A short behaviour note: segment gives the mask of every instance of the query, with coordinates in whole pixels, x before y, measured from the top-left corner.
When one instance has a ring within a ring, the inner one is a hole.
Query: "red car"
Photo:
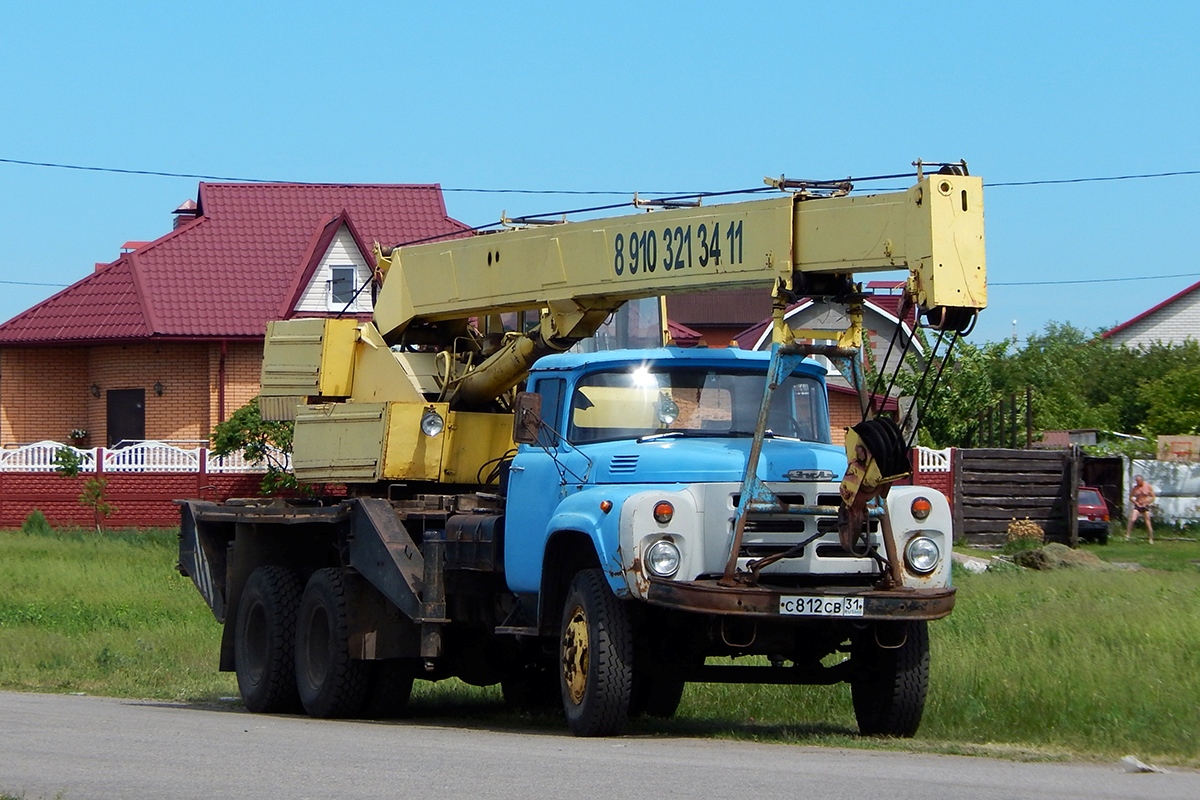
[[[1079,486],[1078,491],[1078,502],[1077,513],[1079,538],[1095,541],[1101,544],[1107,544],[1109,529],[1109,509],[1099,489],[1093,487]]]

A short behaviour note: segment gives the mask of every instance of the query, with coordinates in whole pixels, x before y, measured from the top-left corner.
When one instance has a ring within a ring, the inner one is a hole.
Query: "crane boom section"
[[[635,298],[691,291],[774,286],[799,291],[805,273],[852,274],[856,272],[908,269],[910,289],[923,307],[982,308],[986,305],[982,181],[974,176],[932,175],[903,192],[851,197],[801,199],[790,196],[701,208],[678,209],[524,229],[466,239],[397,248],[379,264],[388,273],[375,308],[375,326],[391,342],[413,323],[462,319],[476,315],[539,308],[570,301],[582,308],[611,308]]]

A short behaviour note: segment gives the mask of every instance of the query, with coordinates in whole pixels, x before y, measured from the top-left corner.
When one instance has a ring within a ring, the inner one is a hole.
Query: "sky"
[[[1055,321],[1094,331],[1123,322],[1200,280],[1200,262],[1193,249],[1200,199],[1200,174],[1055,184],[1037,182],[1198,171],[1200,3],[1174,2],[844,2],[399,2],[92,2],[41,1],[0,7],[0,312],[6,320],[118,257],[123,242],[152,240],[171,230],[173,208],[197,195],[199,179],[25,165],[19,161],[239,179],[350,183],[440,183],[450,215],[470,225],[631,199],[632,193],[721,191],[761,186],[765,175],[823,179],[911,172],[913,161],[965,161],[984,180],[989,303],[969,341],[1023,338]],[[616,192],[589,196],[456,191],[465,189]]]

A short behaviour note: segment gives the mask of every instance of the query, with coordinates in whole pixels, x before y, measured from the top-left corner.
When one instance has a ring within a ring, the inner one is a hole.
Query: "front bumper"
[[[786,618],[811,621],[823,619],[876,621],[883,620],[935,620],[948,616],[954,607],[956,590],[952,587],[941,588],[880,590],[860,587],[808,587],[794,590],[759,586],[746,587],[742,586],[726,587],[719,585],[716,580],[678,581],[650,578],[646,599],[650,604],[688,612],[750,618]],[[781,598],[797,595],[834,598],[861,597],[863,601],[863,615],[854,617],[838,616],[813,616],[793,617],[780,613]]]

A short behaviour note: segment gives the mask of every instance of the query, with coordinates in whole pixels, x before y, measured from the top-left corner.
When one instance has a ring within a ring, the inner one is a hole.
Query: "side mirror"
[[[542,398],[540,394],[528,392],[521,392],[517,394],[514,410],[513,442],[520,444],[534,444],[538,443],[541,426],[541,412]]]

